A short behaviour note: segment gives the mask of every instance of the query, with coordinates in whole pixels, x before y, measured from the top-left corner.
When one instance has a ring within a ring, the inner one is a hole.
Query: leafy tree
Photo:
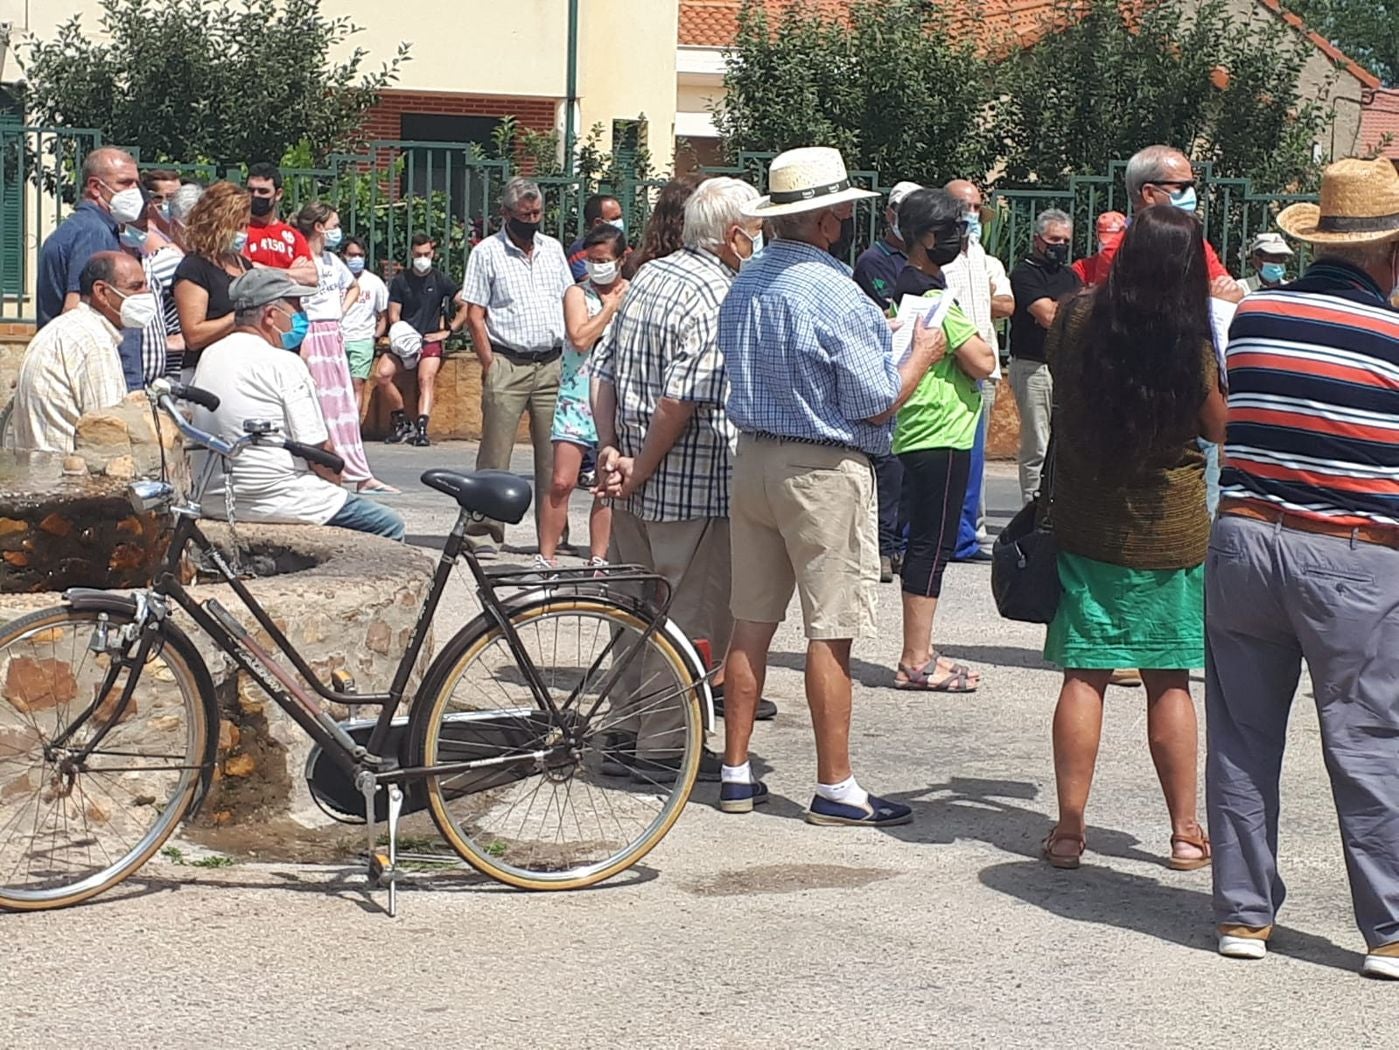
[[[726,76],[727,93],[715,118],[731,153],[777,151],[801,145],[831,145],[841,150],[850,168],[879,170],[885,177],[933,181],[986,171],[993,159],[989,138],[981,129],[992,95],[988,64],[967,34],[953,32],[943,9],[924,0],[855,0],[847,23],[822,19],[819,10],[793,3],[771,22],[762,2],[746,0],[740,12],[738,35]]]
[[[1352,58],[1367,66],[1390,87],[1399,84],[1399,0],[1285,0],[1285,4],[1305,20],[1309,26],[1332,41]]]
[[[1206,0],[1197,7],[1182,0],[1165,0],[1149,6],[1125,6],[1117,0],[1061,0],[1051,17],[1060,28],[1029,48],[1011,52],[996,70],[1000,96],[994,128],[1008,181],[1060,184],[1067,175],[1103,173],[1111,160],[1127,157],[1143,145],[1157,142],[1177,145],[1197,160],[1213,160],[1216,175],[1251,177],[1260,187],[1277,188],[1308,182],[1316,174],[1310,147],[1326,116],[1315,100],[1299,96],[1299,76],[1310,45],[1271,16],[1237,20],[1223,0]]]
[[[226,165],[279,157],[304,138],[318,159],[356,145],[363,115],[408,59],[408,45],[400,44],[395,57],[376,71],[365,69],[366,51],[360,47],[338,63],[329,56],[360,29],[348,18],[322,15],[320,0],[189,0],[177,4],[159,0],[101,0],[103,40],[89,36],[78,15],[61,25],[52,40],[30,40],[19,55],[29,81],[25,105],[34,123],[101,129],[107,142],[138,149],[142,160]]]

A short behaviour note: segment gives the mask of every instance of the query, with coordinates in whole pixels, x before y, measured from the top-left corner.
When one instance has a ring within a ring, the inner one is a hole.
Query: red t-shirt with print
[[[253,262],[276,268],[288,269],[297,258],[311,259],[311,255],[306,239],[298,230],[286,223],[277,221],[262,226],[249,225],[246,231],[248,239],[243,253]]]

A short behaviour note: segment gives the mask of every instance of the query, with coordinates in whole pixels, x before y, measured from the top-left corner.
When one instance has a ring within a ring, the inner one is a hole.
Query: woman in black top
[[[230,282],[253,267],[241,253],[250,216],[250,199],[247,191],[229,182],[221,181],[211,185],[190,214],[184,236],[187,253],[175,273],[174,295],[186,344],[185,367],[192,368],[203,348],[231,333],[234,327],[233,307],[229,292]]]

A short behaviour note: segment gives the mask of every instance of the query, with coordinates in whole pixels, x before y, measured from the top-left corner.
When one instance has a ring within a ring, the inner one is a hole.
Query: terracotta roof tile
[[[1388,138],[1388,142],[1380,152],[1385,156],[1399,163],[1399,89],[1382,89],[1375,92],[1373,99],[1363,107],[1358,139],[1360,152],[1367,154],[1378,147]]]
[[[966,16],[967,29],[991,48],[1005,41],[1009,33],[1024,47],[1042,36],[1055,17],[1056,0],[984,0],[982,5]],[[681,0],[678,43],[683,46],[729,47],[736,36],[741,0]],[[1310,43],[1367,88],[1376,89],[1381,85],[1378,78],[1350,58],[1323,37],[1306,26],[1298,16],[1282,8],[1278,0],[1256,0],[1260,4],[1295,30],[1305,35]],[[848,15],[852,0],[763,0],[771,19],[776,19],[788,8],[799,4],[805,12],[838,18]],[[1144,0],[1125,0],[1130,3]]]

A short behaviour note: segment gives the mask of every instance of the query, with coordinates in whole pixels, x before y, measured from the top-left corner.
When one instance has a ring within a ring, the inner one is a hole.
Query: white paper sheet
[[[898,363],[902,364],[911,353],[914,325],[923,323],[924,318],[931,312],[928,327],[941,326],[953,301],[953,297],[945,291],[936,298],[924,296],[904,295],[900,301],[896,317],[900,327],[893,333],[893,355]]]
[[[1209,301],[1210,305],[1213,341],[1221,379],[1227,381],[1226,352],[1229,340],[1229,329],[1237,310],[1237,304],[1229,301],[1211,297]]]

